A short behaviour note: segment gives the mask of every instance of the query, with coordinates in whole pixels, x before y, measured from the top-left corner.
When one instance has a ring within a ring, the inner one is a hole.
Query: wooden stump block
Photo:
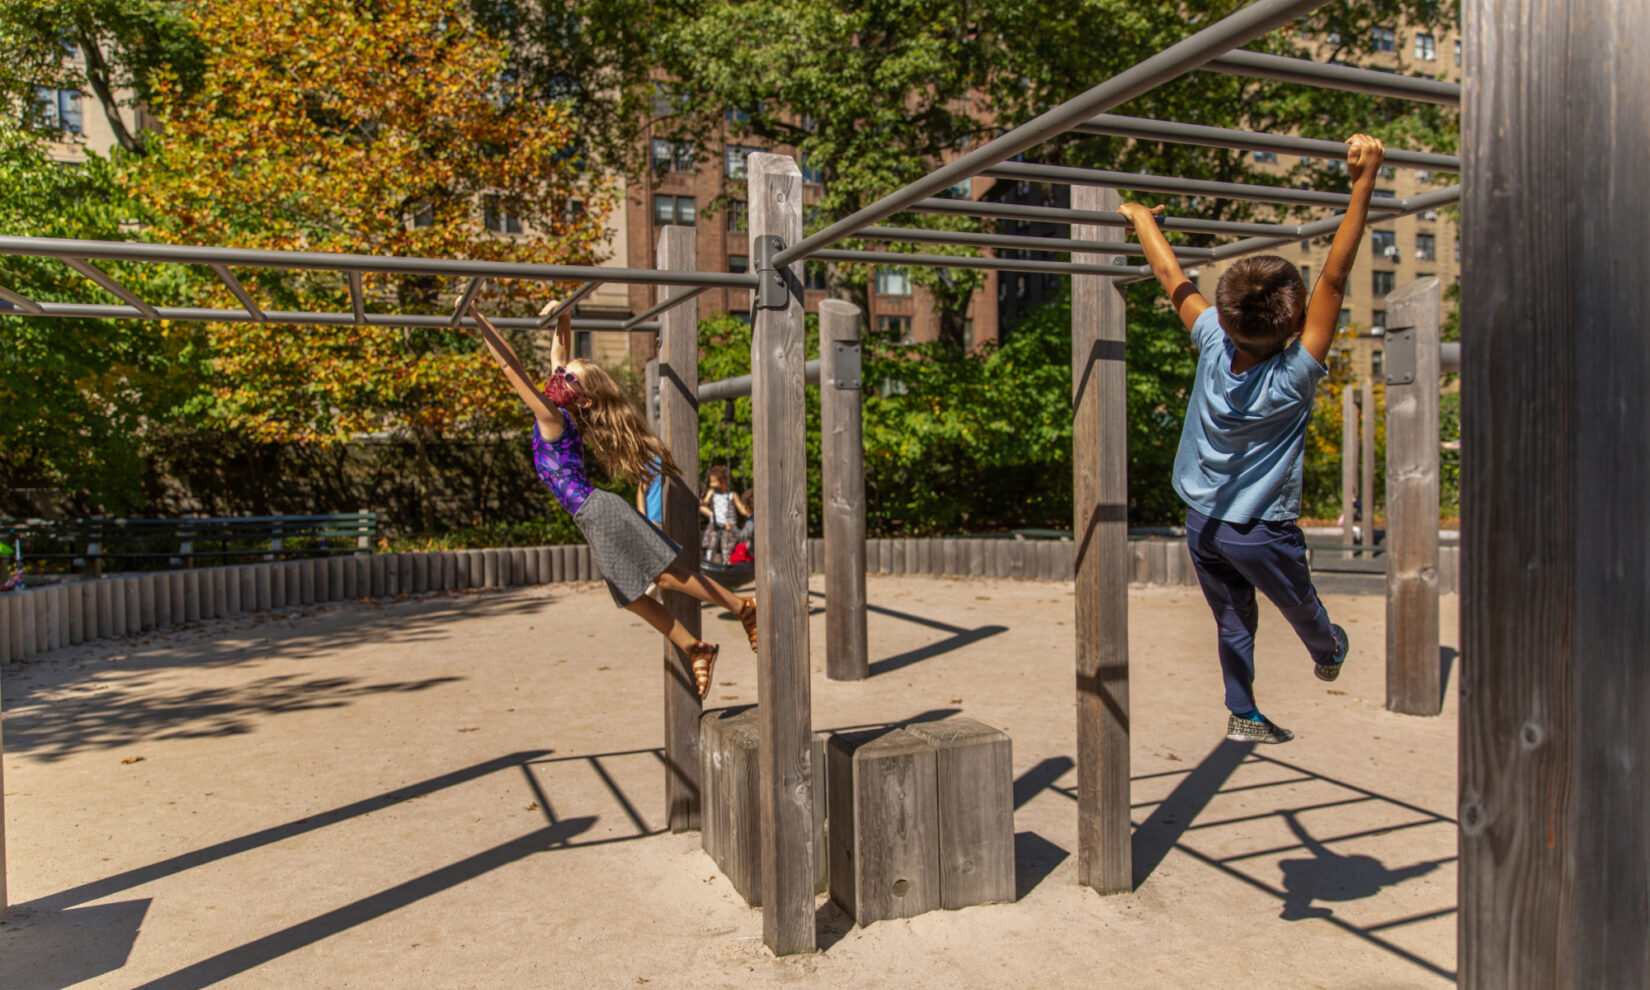
[[[524,570],[520,583],[530,586],[534,586],[540,584],[539,573],[539,565],[540,555],[539,548],[528,548],[523,551],[524,555]]]
[[[302,575],[297,561],[287,561],[282,565],[285,594],[285,606],[290,607],[295,607],[303,604],[302,589]]]
[[[500,577],[500,568],[499,551],[495,549],[485,549],[483,553],[483,567],[484,585],[489,588],[502,587],[503,582]]]
[[[546,546],[537,548],[537,584],[547,584],[553,581],[555,553],[555,547]]]
[[[387,571],[386,556],[382,554],[374,554],[369,558],[369,582],[365,592],[366,597],[378,598],[384,596],[387,583]]]
[[[157,598],[155,590],[155,576],[146,575],[135,578],[137,584],[139,611],[139,626],[141,631],[149,631],[157,627]]]
[[[342,600],[348,597],[345,593],[346,581],[345,575],[353,566],[349,558],[341,557],[331,557],[328,562],[327,592],[329,601],[335,601]]]
[[[733,708],[707,710],[700,718],[701,800],[700,825],[703,848],[751,907],[761,905],[759,778],[758,772],[759,730],[757,706],[742,706]],[[814,801],[816,894],[826,891],[827,871],[823,778],[817,778]],[[817,733],[814,739],[814,767],[823,768],[826,735]]]
[[[418,555],[411,553],[399,553],[394,555],[393,568],[393,584],[389,590],[392,595],[406,595],[414,592],[414,558]]]
[[[141,607],[141,586],[144,582],[143,576],[129,576],[122,579],[123,593],[125,604],[125,615],[124,632],[131,634],[140,633],[143,629]]]
[[[937,721],[912,724],[905,730],[935,747],[937,794],[941,907],[951,909],[993,902],[1012,902],[1015,898],[1015,871],[1013,825],[1013,786],[1011,740],[1002,732],[968,717],[956,716]]]
[[[832,734],[827,755],[829,818],[832,823],[830,850],[830,897],[862,926],[878,920],[911,917],[940,907],[940,881],[935,750],[931,744],[903,729]]]
[[[306,606],[315,603],[315,559],[307,558],[297,562],[298,584],[298,603]]]
[[[412,559],[412,569],[410,590],[415,593],[422,593],[431,590],[430,565],[430,553],[416,553],[411,555]]]

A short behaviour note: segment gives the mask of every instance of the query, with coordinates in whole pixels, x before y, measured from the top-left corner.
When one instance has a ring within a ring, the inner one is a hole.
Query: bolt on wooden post
[[[779,271],[763,270],[759,259],[772,256],[772,237],[789,247],[802,239],[802,181],[797,162],[786,156],[758,152],[747,159],[750,254],[759,278],[771,279],[776,307],[755,307],[752,346],[753,454],[756,496],[758,646],[759,764],[764,943],[777,955],[811,952],[816,948],[813,833],[813,784],[806,541],[805,343],[800,260]]]
[[[820,303],[821,405],[824,561],[826,580],[826,673],[833,680],[861,680],[868,676],[865,574],[865,503],[863,449],[863,423],[860,340],[860,308],[842,300],[827,300]]]
[[[698,570],[698,513],[695,486],[699,470],[698,359],[697,300],[693,298],[661,314],[661,351],[656,365],[660,389],[658,417],[659,434],[683,475],[666,481],[663,493],[663,530],[682,547],[676,565],[690,571]],[[702,708],[693,677],[678,649],[667,640],[664,644],[664,709],[667,817],[672,832],[698,829],[701,802],[699,720]],[[696,269],[696,228],[670,224],[661,228],[657,250],[657,266],[668,271]],[[664,592],[664,604],[697,640],[701,632],[701,614],[698,601],[681,592]],[[689,290],[660,288],[660,292]]]
[[[1127,545],[1126,312],[1123,296],[1108,277],[1074,274],[1072,284],[1073,437],[1076,664],[1079,815],[1079,882],[1103,894],[1132,890],[1128,665],[1128,584],[1132,562]],[[1090,211],[1115,211],[1121,203],[1116,190],[1073,186],[1072,208]],[[1074,239],[1122,240],[1122,228],[1111,226],[1073,226]],[[1077,263],[1110,263],[1110,257],[1073,253]]]

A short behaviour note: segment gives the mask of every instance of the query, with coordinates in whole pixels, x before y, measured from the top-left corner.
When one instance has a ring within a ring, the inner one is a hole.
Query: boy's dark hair
[[[1281,257],[1270,255],[1246,258],[1238,261],[1222,275],[1216,290],[1215,300],[1221,326],[1236,347],[1258,360],[1264,360],[1279,352],[1300,329],[1306,303],[1307,289],[1296,267]]]

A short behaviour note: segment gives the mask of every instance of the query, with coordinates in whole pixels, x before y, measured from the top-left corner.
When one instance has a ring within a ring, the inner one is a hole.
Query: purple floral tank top
[[[545,441],[535,420],[533,428],[532,445],[535,470],[556,499],[570,515],[577,513],[594,489],[588,479],[584,463],[585,450],[581,435],[570,417],[562,413],[564,427],[560,435],[553,441]]]

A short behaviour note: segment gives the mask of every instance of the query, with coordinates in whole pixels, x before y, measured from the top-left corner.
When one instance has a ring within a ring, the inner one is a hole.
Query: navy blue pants
[[[1219,658],[1225,682],[1227,707],[1234,713],[1245,713],[1257,707],[1253,692],[1254,672],[1253,648],[1258,624],[1257,589],[1279,609],[1303,642],[1313,662],[1329,662],[1335,658],[1336,646],[1330,620],[1313,586],[1306,556],[1304,535],[1293,521],[1276,522],[1254,521],[1238,524],[1211,519],[1189,509],[1186,518],[1187,541],[1199,582],[1217,623]]]

